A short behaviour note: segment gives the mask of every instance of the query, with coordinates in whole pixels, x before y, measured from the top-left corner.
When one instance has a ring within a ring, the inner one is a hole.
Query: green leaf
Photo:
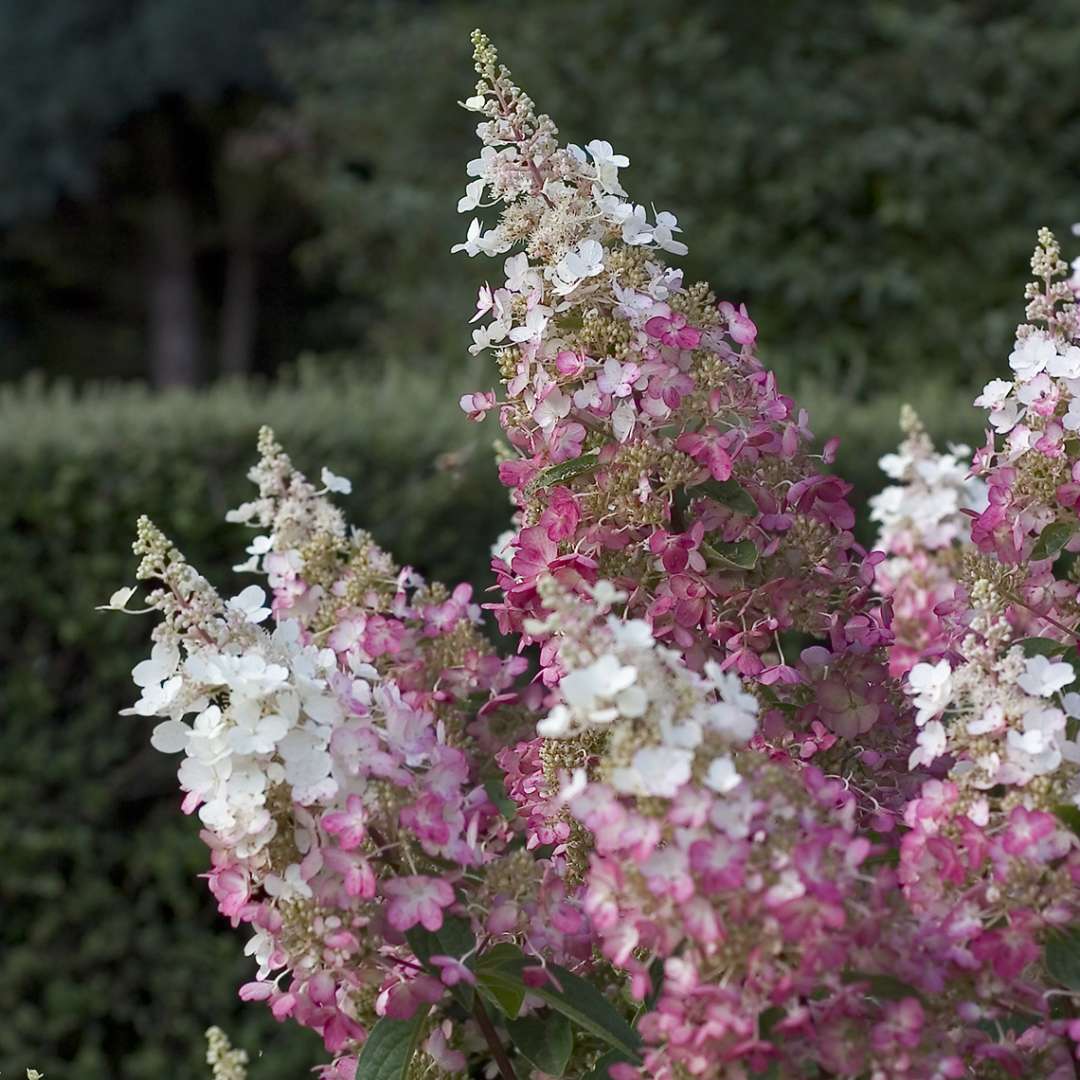
[[[653,961],[649,969],[649,973],[652,984],[652,988],[643,1003],[643,1009],[639,1015],[653,1010],[661,994],[665,977],[665,970],[663,958],[657,957]]]
[[[1056,522],[1047,526],[1040,535],[1035,544],[1031,554],[1031,560],[1036,561],[1054,557],[1061,551],[1070,540],[1078,528],[1078,523],[1072,522]]]
[[[421,963],[428,967],[432,955],[444,955],[460,959],[473,950],[475,946],[475,939],[468,921],[458,917],[445,917],[440,930],[430,931],[418,925],[406,932],[407,940],[414,953]]]
[[[1054,808],[1054,812],[1061,822],[1074,832],[1076,835],[1080,836],[1080,809],[1072,804],[1060,804]]]
[[[528,965],[529,960],[520,948],[516,944],[503,942],[496,944],[483,953],[477,960],[475,967],[478,972],[509,966],[516,966],[520,973],[520,968]]]
[[[868,857],[861,865],[869,869],[884,866],[895,868],[899,866],[900,858],[900,850],[896,847],[889,847],[878,854]]]
[[[626,1062],[633,1064],[637,1063],[637,1059],[617,1051],[609,1051],[599,1058],[592,1069],[584,1076],[582,1080],[610,1080],[609,1068],[613,1065]]]
[[[1044,949],[1045,964],[1048,972],[1061,985],[1074,992],[1080,991],[1080,927],[1073,927],[1063,930],[1055,930],[1048,935]]]
[[[509,822],[513,821],[517,815],[517,804],[507,795],[503,781],[497,778],[493,778],[485,781],[483,785],[488,797],[504,818]]]
[[[869,996],[880,999],[889,1000],[898,1000],[909,997],[921,998],[920,992],[909,984],[891,975],[866,973],[857,971],[844,971],[841,977],[845,983],[867,983]]]
[[[1045,637],[1034,636],[1018,640],[1014,643],[1021,647],[1025,656],[1030,657],[1040,655],[1050,657],[1058,656],[1069,650],[1071,643],[1064,643]]]
[[[508,1017],[512,1019],[518,1017],[526,992],[522,977],[522,971],[529,963],[528,959],[519,947],[511,943],[499,943],[486,951],[475,964],[477,987],[484,997]]]
[[[557,965],[548,965],[547,970],[556,978],[561,989],[549,982],[539,986],[529,986],[529,992],[540,997],[550,1006],[563,1014],[574,1023],[607,1043],[615,1049],[637,1060],[637,1051],[641,1041],[638,1034],[616,1010],[608,999],[593,985]]]
[[[729,509],[748,516],[756,516],[759,512],[757,505],[751,496],[734,480],[730,478],[724,481],[707,480],[688,489],[688,493],[693,497],[706,496],[720,503]]]
[[[594,471],[599,466],[599,451],[593,449],[577,457],[550,467],[539,474],[533,482],[533,486],[541,489],[565,483]]]
[[[701,547],[708,560],[726,568],[742,570],[750,570],[756,565],[758,557],[758,550],[751,540],[742,540],[735,542],[702,543]]]
[[[671,532],[678,534],[685,532],[687,527],[686,518],[693,496],[692,492],[688,492],[686,488],[680,487],[673,491],[670,510],[670,516]]]
[[[517,1018],[524,1000],[526,989],[519,973],[509,968],[495,968],[477,973],[477,989],[483,997],[501,1011],[509,1019]]]
[[[410,1020],[405,1021],[382,1018],[374,1025],[362,1047],[356,1071],[356,1080],[403,1080],[409,1074],[409,1068],[427,1018],[428,1010],[420,1008]]]
[[[550,980],[538,986],[525,986],[522,976],[525,968],[536,964],[514,944],[502,943],[490,949],[478,958],[475,968],[478,988],[511,1019],[517,1016],[526,992],[533,994],[574,1023],[635,1060],[640,1037],[608,1000],[592,984],[557,965],[548,965],[547,970],[558,980],[558,988]]]
[[[1018,1037],[1033,1026],[1040,1024],[1040,1017],[1011,1013],[994,1019],[977,1022],[976,1027],[985,1032],[996,1040],[1004,1033]]]
[[[515,1047],[531,1064],[545,1074],[556,1077],[562,1077],[573,1050],[573,1032],[569,1021],[557,1012],[546,1012],[539,1015],[526,1017],[516,1020],[507,1020],[506,1026]]]
[[[758,1017],[758,1024],[759,1038],[765,1040],[769,1039],[774,1026],[787,1015],[785,1010],[777,1006],[772,1006],[762,1011]]]
[[[431,974],[440,977],[441,971],[431,965],[430,960],[433,955],[443,955],[461,959],[475,948],[475,939],[468,921],[458,917],[445,917],[440,930],[432,932],[418,925],[406,932],[407,940],[417,958]],[[464,982],[459,982],[451,991],[454,997],[468,1010],[473,1006],[473,988]]]

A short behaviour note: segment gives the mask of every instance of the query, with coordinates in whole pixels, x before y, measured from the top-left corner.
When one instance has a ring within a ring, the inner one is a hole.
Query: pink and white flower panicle
[[[717,301],[705,284],[688,285],[663,259],[686,252],[674,216],[650,213],[626,195],[620,174],[630,162],[604,141],[560,147],[554,126],[515,85],[482,33],[474,36],[480,82],[465,106],[480,115],[481,156],[469,164],[468,209],[499,207],[499,222],[489,229],[475,221],[462,251],[503,256],[504,281],[481,289],[472,351],[493,350],[504,390],[467,394],[461,405],[475,419],[497,408],[508,442],[499,471],[516,505],[516,531],[494,562],[502,594],[494,608],[501,630],[523,634],[523,641],[546,641],[537,581],[545,573],[582,592],[602,577],[627,593],[627,613],[648,623],[654,636],[700,669],[707,661],[771,687],[774,699],[792,708],[783,726],[766,719],[763,737],[788,739],[799,728],[799,748],[859,736],[891,753],[895,737],[888,729],[898,697],[887,685],[884,648],[891,640],[887,609],[871,591],[875,565],[852,538],[853,512],[845,498],[851,486],[819,469],[835,455],[834,441],[815,455],[806,417],[753,355],[757,329],[742,305]],[[783,639],[790,631],[829,641],[808,657],[784,654]],[[549,685],[559,678],[557,650],[552,642],[541,657]]]
[[[257,978],[240,991],[246,1000],[266,1000],[279,1020],[289,1017],[320,1032],[335,1060],[327,1075],[350,1077],[366,1033],[379,1016],[403,1017],[440,1000],[452,977],[435,978],[419,963],[402,936],[416,927],[437,932],[450,914],[483,925],[493,917],[501,933],[518,927],[520,897],[489,876],[495,861],[506,855],[512,832],[485,791],[478,748],[491,736],[475,702],[490,701],[490,716],[517,700],[510,686],[525,664],[520,659],[499,660],[476,629],[479,613],[466,585],[449,592],[395,566],[364,532],[349,531],[325,492],[345,489],[348,482],[325,471],[319,491],[295,470],[267,430],[260,437],[261,460],[252,472],[260,497],[229,516],[257,527],[244,569],[266,575],[271,594],[254,585],[225,602],[147,520],[139,525],[140,580],[158,582],[146,605],[162,614],[152,654],[132,672],[142,695],[131,712],[162,717],[151,742],[162,752],[182,754],[179,776],[185,812],[198,814],[212,859],[207,881],[222,913],[253,930],[246,950],[258,963]],[[431,1032],[445,1062],[466,1062],[457,1044],[471,1036],[460,1026]],[[519,883],[529,900],[540,871]]]
[[[906,404],[900,413],[904,438],[896,452],[883,456],[879,466],[894,483],[870,499],[870,517],[880,525],[876,548],[889,556],[876,567],[875,588],[892,602],[894,643],[889,650],[891,674],[901,677],[921,658],[936,656],[948,645],[949,629],[936,609],[953,601],[958,583],[962,553],[970,547],[970,520],[965,511],[980,511],[986,507],[986,485],[970,475],[968,464],[972,451],[963,444],[950,445],[947,452],[938,452],[915,412]]]

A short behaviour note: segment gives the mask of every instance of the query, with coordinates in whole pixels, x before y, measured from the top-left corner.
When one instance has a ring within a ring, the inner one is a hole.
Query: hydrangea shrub
[[[475,93],[467,99],[481,143],[459,211],[499,210],[495,224],[474,217],[457,251],[501,259],[501,280],[480,290],[471,351],[492,355],[500,385],[461,398],[470,419],[497,411],[504,434],[497,470],[513,501],[512,528],[494,545],[495,598],[480,605],[469,586],[427,583],[347,523],[333,501],[350,483],[325,468],[317,485],[298,472],[268,429],[260,435],[256,498],[229,515],[254,530],[240,568],[266,579],[226,599],[145,519],[135,542],[145,600],[123,588],[108,606],[157,612],[152,656],[135,667],[136,715],[158,718],[150,742],[179,757],[183,812],[197,816],[209,853],[206,881],[222,913],[245,932],[255,974],[239,993],[323,1037],[326,1080],[465,1075],[524,1077],[936,1078],[1078,1075],[1080,984],[1080,694],[1071,690],[1079,610],[1075,578],[1061,566],[1080,545],[1080,315],[1055,240],[1043,233],[1009,380],[994,380],[979,397],[993,431],[968,472],[962,446],[938,454],[912,414],[899,452],[882,463],[896,484],[874,500],[881,551],[857,545],[847,483],[829,473],[835,442],[816,452],[807,416],[754,356],[758,330],[747,311],[667,264],[686,251],[675,216],[634,203],[621,184],[628,161],[603,140],[567,147],[477,32]],[[207,1056],[217,1078],[243,1076],[246,1060],[215,1028]],[[481,632],[485,609],[516,648],[502,656]]]

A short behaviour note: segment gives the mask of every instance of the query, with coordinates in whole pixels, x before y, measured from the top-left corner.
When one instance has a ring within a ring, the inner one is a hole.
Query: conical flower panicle
[[[504,280],[480,290],[472,352],[493,351],[504,389],[500,402],[493,391],[466,395],[461,405],[475,419],[496,408],[509,444],[499,471],[517,506],[515,533],[494,562],[504,596],[495,607],[503,631],[524,632],[526,619],[540,614],[536,583],[542,573],[588,584],[604,577],[629,593],[627,613],[646,616],[658,637],[683,652],[695,667],[710,659],[767,687],[787,710],[764,730],[782,741],[793,729],[824,744],[862,735],[891,746],[887,722],[896,712],[881,648],[891,640],[887,612],[868,588],[874,572],[851,536],[854,514],[845,499],[850,485],[821,471],[835,447],[814,455],[806,414],[781,392],[753,353],[757,330],[744,307],[717,300],[705,284],[690,285],[664,260],[687,252],[676,217],[632,201],[621,182],[628,159],[599,139],[581,147],[557,145],[555,126],[514,83],[484,35],[474,34],[479,84],[464,106],[478,113],[481,155],[467,166],[470,180],[458,209],[479,212],[498,204],[498,221],[489,229],[476,217],[458,251],[504,257]],[[784,638],[791,631],[823,642],[808,653],[785,653]],[[551,682],[558,678],[554,648],[543,653]]]
[[[511,939],[543,894],[541,869],[523,865],[510,875],[504,866],[513,832],[482,784],[493,737],[491,719],[519,707],[514,682],[525,661],[496,657],[478,628],[480,613],[467,584],[449,590],[401,568],[362,531],[350,529],[330,495],[349,492],[349,482],[324,468],[319,487],[297,471],[268,428],[259,437],[260,460],[250,474],[260,493],[227,517],[256,529],[236,570],[263,576],[270,592],[254,584],[225,601],[148,520],[138,524],[139,580],[156,583],[146,605],[162,615],[151,656],[133,670],[142,695],[129,712],[159,718],[150,740],[158,751],[178,755],[184,813],[197,814],[212,858],[205,878],[222,914],[253,932],[245,950],[257,962],[256,978],[241,988],[241,998],[266,1002],[278,1020],[290,1018],[318,1032],[334,1061],[322,1071],[327,1080],[352,1080],[366,1035],[382,1016],[403,1020],[441,1000],[465,968],[449,957],[444,981],[419,961],[404,936],[415,927],[431,933],[452,919],[467,932]],[[471,1031],[433,1020],[423,1042],[429,1057],[450,1071],[465,1068]],[[220,1038],[211,1048],[221,1075],[241,1075],[239,1059]],[[120,590],[109,606],[126,611],[134,590]],[[548,945],[551,958],[567,958],[557,946]]]

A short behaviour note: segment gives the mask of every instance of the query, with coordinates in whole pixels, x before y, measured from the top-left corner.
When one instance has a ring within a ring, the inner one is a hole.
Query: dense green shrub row
[[[93,611],[115,588],[131,582],[130,542],[136,515],[146,511],[222,587],[236,582],[228,566],[243,547],[244,532],[223,522],[224,511],[248,496],[247,472],[259,423],[270,422],[301,467],[315,474],[323,463],[354,481],[350,512],[399,556],[438,578],[484,581],[488,544],[505,525],[509,508],[495,478],[489,447],[494,431],[466,423],[447,380],[397,371],[373,381],[349,377],[299,380],[268,390],[235,385],[203,393],[152,397],[138,389],[102,389],[80,397],[26,387],[0,393],[0,651],[5,667],[0,681],[0,911],[0,1075],[17,1075],[29,1063],[50,1075],[88,1080],[150,1080],[200,1078],[201,1030],[219,1022],[242,1044],[269,1054],[256,1073],[260,1080],[297,1080],[319,1051],[300,1029],[276,1029],[262,1006],[237,1004],[234,987],[253,971],[234,933],[222,924],[195,878],[206,862],[194,822],[178,815],[173,763],[149,749],[147,721],[116,715],[133,698],[129,670],[145,653],[149,622]],[[899,397],[857,407],[819,384],[798,388],[820,438],[837,431],[846,436],[838,467],[858,483],[860,500],[881,485],[875,460],[895,443]],[[924,385],[912,397],[933,431],[973,435],[974,412],[955,393]]]
[[[444,379],[396,374],[377,381],[298,382],[268,390],[239,386],[154,398],[139,389],[99,390],[82,399],[25,388],[0,392],[0,794],[0,1076],[18,1076],[31,1064],[49,1076],[95,1080],[183,1080],[206,1075],[198,1060],[207,1023],[220,1022],[244,1045],[273,1053],[257,1074],[264,1080],[297,1080],[317,1057],[317,1042],[298,1029],[278,1030],[262,1006],[239,1006],[234,988],[253,971],[234,932],[220,921],[195,877],[206,865],[195,822],[177,813],[175,765],[148,747],[148,721],[116,714],[133,699],[129,670],[147,651],[148,620],[93,611],[115,588],[132,581],[131,541],[136,516],[147,511],[212,579],[226,587],[236,582],[228,567],[246,543],[242,528],[223,524],[224,511],[250,495],[246,476],[259,423],[272,423],[300,466],[317,475],[322,463],[355,481],[349,512],[402,558],[439,577],[483,579],[490,541],[506,526],[509,508],[492,469],[489,432],[468,425]]]

